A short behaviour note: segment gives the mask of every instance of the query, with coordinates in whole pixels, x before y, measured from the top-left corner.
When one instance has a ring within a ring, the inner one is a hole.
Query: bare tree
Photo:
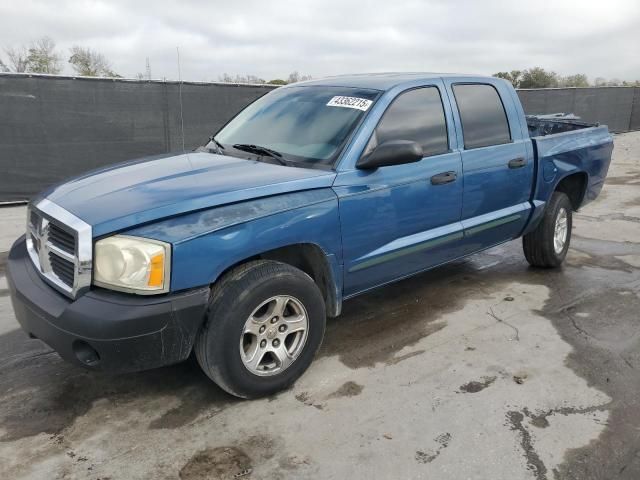
[[[0,58],[0,72],[9,72],[9,69],[4,62]]]
[[[228,83],[240,83],[263,84],[267,82],[258,76],[249,74],[247,75],[235,75],[235,78],[227,73],[223,73],[225,74],[219,76],[218,79],[219,82]]]
[[[101,53],[94,51],[88,48],[84,48],[77,46],[73,46],[70,50],[71,55],[68,61],[72,66],[78,75],[87,76],[97,76],[114,77],[119,76],[111,70],[110,64],[107,60]]]
[[[287,81],[287,83],[296,83],[300,81],[300,74],[296,71],[289,73],[289,75]]]
[[[295,72],[290,73],[287,80],[287,83],[298,83],[296,82],[311,80],[313,76],[309,75],[302,75],[297,71],[293,71]]]
[[[55,42],[49,37],[45,36],[31,43],[31,44],[28,50],[27,61],[28,62],[27,71],[36,73],[57,74],[61,72],[60,57],[55,51]]]
[[[267,82],[263,79],[255,75],[247,75],[246,78],[246,83],[257,84],[263,84]]]
[[[25,46],[20,46],[22,47],[16,48],[10,47],[5,49],[6,54],[9,59],[9,69],[17,73],[22,73],[28,71],[28,54],[27,50]]]
[[[224,74],[219,76],[219,81],[225,83],[233,83],[233,78],[229,74],[225,72]]]

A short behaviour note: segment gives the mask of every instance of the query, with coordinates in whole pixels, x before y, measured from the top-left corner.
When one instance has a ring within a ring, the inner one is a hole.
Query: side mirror
[[[423,148],[417,143],[412,141],[400,140],[391,140],[383,143],[377,146],[372,152],[358,160],[355,168],[362,169],[374,169],[379,167],[412,163],[419,161],[423,158]]]

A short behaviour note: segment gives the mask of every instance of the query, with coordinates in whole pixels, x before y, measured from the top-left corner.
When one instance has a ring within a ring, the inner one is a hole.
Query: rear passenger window
[[[370,152],[377,145],[390,140],[405,140],[414,141],[422,146],[424,156],[440,154],[449,151],[446,123],[442,101],[438,89],[433,86],[411,90],[400,95],[396,98],[385,112],[365,150],[365,154]]]
[[[465,149],[469,149],[501,144],[510,143],[511,139],[508,122],[504,107],[497,91],[493,86],[485,84],[460,84],[452,86],[461,119]]]

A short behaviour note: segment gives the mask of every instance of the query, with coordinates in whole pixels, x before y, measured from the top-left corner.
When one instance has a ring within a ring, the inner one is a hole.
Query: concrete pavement
[[[640,477],[640,329],[640,133],[616,135],[613,163],[601,198],[575,216],[572,246],[565,266],[558,270],[536,270],[527,266],[518,240],[346,302],[343,316],[329,322],[323,347],[313,366],[292,389],[266,400],[236,401],[209,382],[193,362],[142,373],[113,377],[83,370],[65,363],[38,340],[29,340],[16,326],[0,265],[0,478],[129,479],[264,478],[327,479],[591,479]],[[24,228],[24,207],[0,209],[0,252],[5,251]]]

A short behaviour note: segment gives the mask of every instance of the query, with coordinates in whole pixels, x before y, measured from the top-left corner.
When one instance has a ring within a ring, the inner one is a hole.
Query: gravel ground
[[[4,276],[5,252],[0,254],[0,478],[133,479],[321,478],[558,479],[640,479],[640,331],[640,132],[616,135],[613,165],[601,197],[575,216],[572,246],[564,268],[552,272],[528,268],[519,240],[346,302],[343,316],[330,322],[322,351],[308,373],[290,390],[258,402],[232,399],[208,381],[192,362],[147,372],[111,377],[69,366],[41,342],[28,339],[14,320]],[[5,251],[23,229],[24,208],[0,208],[0,252]]]

